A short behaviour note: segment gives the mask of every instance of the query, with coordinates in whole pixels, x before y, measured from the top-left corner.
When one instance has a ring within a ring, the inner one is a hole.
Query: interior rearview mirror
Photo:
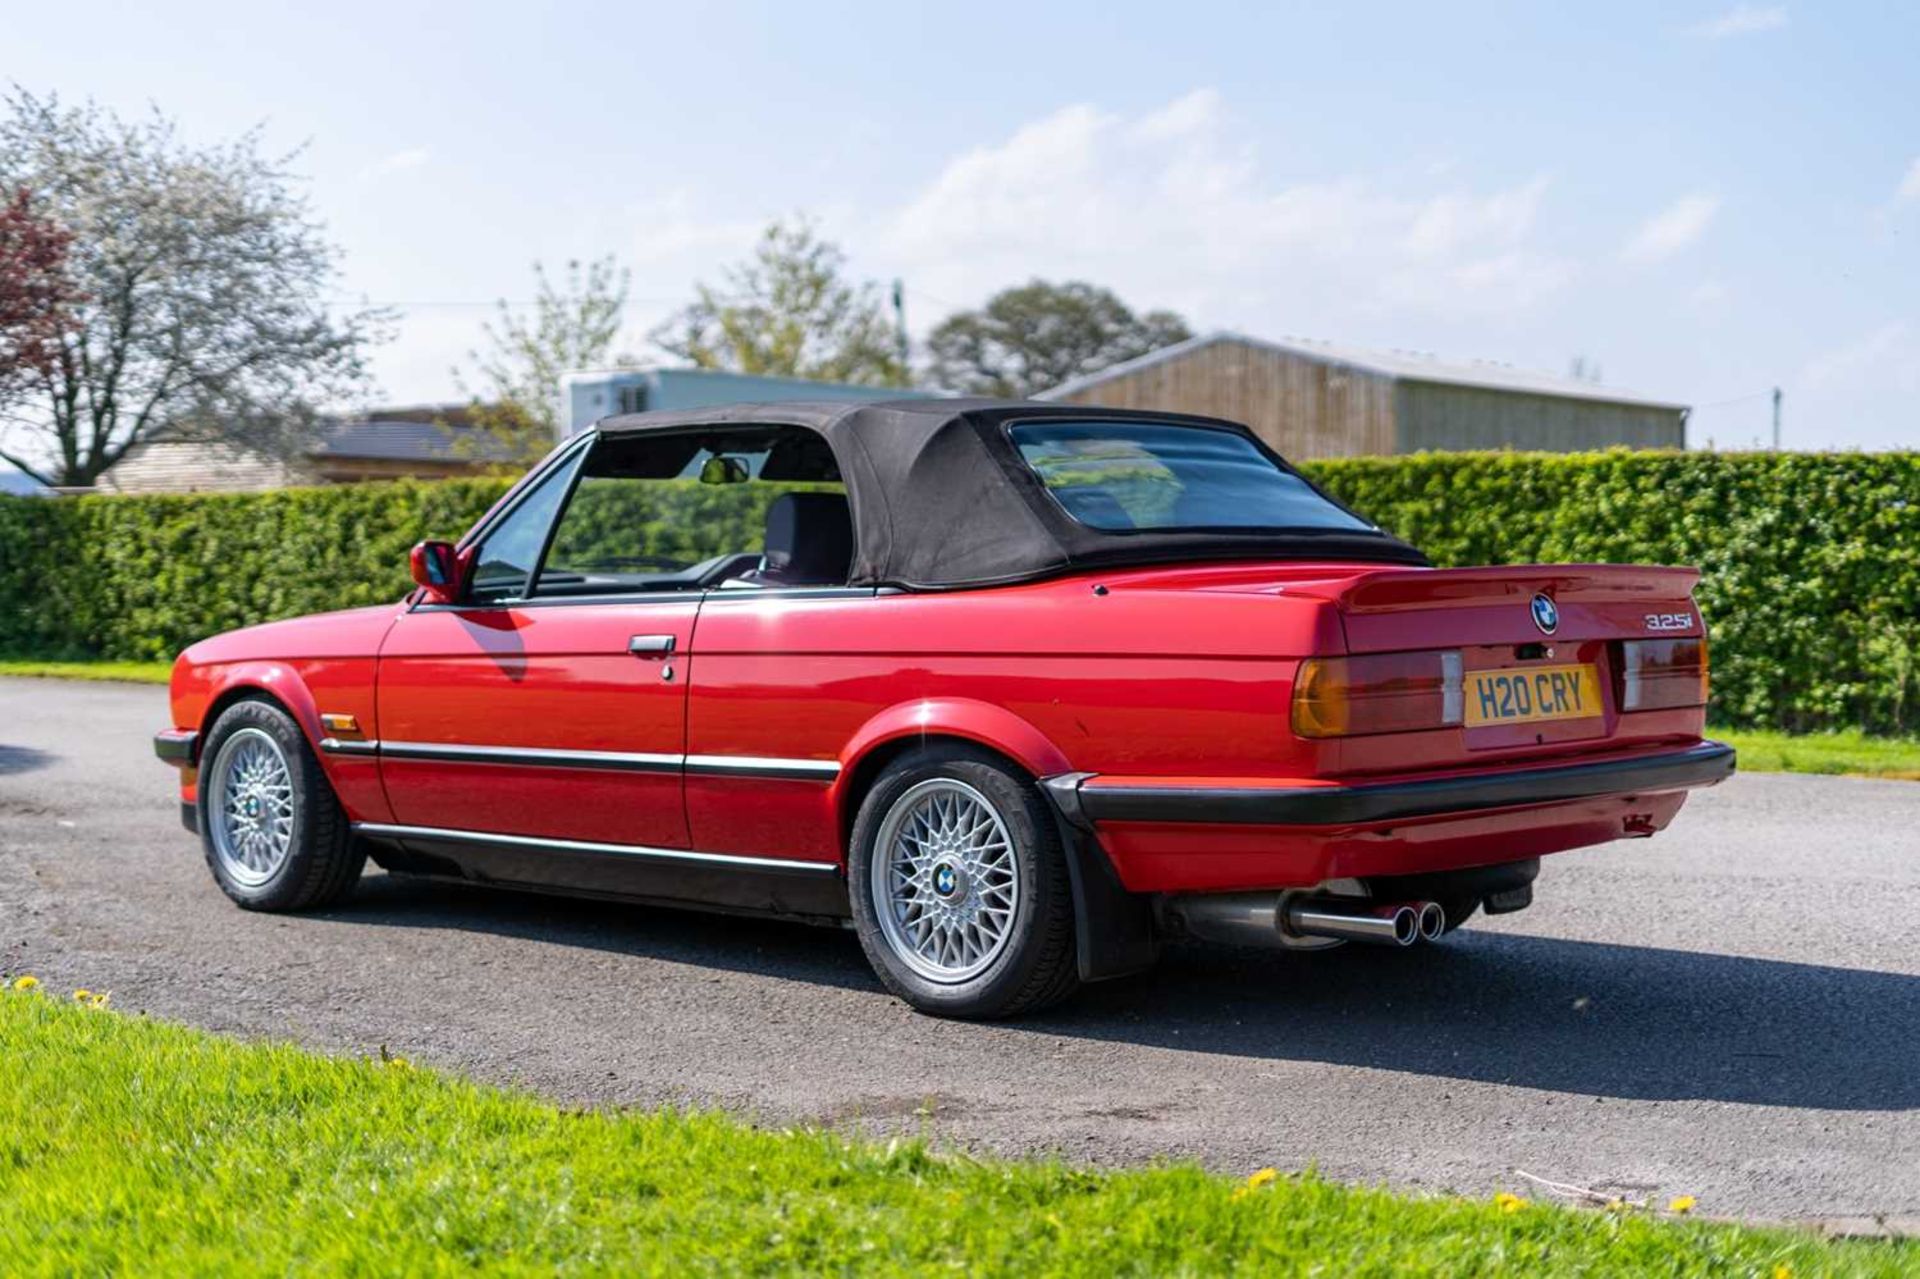
[[[701,468],[699,479],[702,484],[731,484],[747,482],[750,477],[746,464],[741,458],[725,455],[717,455],[708,459]]]
[[[453,544],[443,541],[423,541],[410,548],[410,570],[413,581],[425,590],[428,603],[453,603],[458,590],[458,559]]]

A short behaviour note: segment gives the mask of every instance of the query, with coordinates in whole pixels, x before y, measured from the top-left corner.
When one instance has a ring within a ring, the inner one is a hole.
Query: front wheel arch
[[[292,668],[277,662],[249,662],[236,665],[230,670],[200,716],[198,730],[203,744],[220,716],[236,702],[249,699],[264,701],[290,716],[301,729],[310,747],[316,750],[321,736],[317,704],[304,682]]]

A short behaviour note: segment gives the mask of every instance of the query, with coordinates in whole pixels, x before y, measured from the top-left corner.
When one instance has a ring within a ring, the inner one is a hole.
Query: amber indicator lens
[[[1309,659],[1303,663],[1296,679],[1291,718],[1295,733],[1302,737],[1319,738],[1427,730],[1460,724],[1462,715],[1462,658],[1456,650]]]
[[[1630,711],[1701,706],[1707,703],[1709,679],[1708,644],[1704,638],[1628,641],[1623,644],[1622,710]]]

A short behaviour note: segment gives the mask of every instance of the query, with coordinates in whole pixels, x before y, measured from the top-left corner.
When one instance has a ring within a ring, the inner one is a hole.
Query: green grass
[[[1713,729],[1708,735],[1733,745],[1739,754],[1738,767],[1742,772],[1790,772],[1824,774],[1846,774],[1920,781],[1920,740],[1870,737],[1856,731],[1800,735],[1771,732],[1749,732]]]
[[[0,659],[0,676],[47,678],[147,683],[164,685],[170,682],[172,662],[99,661],[56,661],[32,659]]]
[[[329,1058],[284,1045],[238,1043],[179,1026],[84,1007],[46,992],[0,994],[0,1274],[327,1272],[449,1274],[484,1268],[517,1273],[701,1273],[1308,1274],[1798,1275],[1914,1273],[1920,1251],[1897,1242],[1828,1241],[1809,1234],[1483,1200],[1412,1198],[1289,1175],[1256,1187],[1181,1165],[1109,1173],[940,1153],[917,1139],[881,1144],[810,1131],[763,1131],[714,1113],[579,1111],[380,1060]]]

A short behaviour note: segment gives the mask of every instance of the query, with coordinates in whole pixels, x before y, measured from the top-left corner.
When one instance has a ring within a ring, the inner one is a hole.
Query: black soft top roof
[[[1128,421],[1194,425],[1236,431],[1291,474],[1296,472],[1245,428],[1230,422],[1184,415],[1040,402],[955,398],[884,401],[807,401],[747,404],[612,416],[595,425],[606,436],[680,432],[711,426],[778,425],[807,427],[825,437],[847,488],[857,537],[851,585],[941,589],[1032,580],[1084,568],[1232,558],[1343,560],[1426,565],[1421,552],[1381,531],[1247,528],[1100,530],[1072,519],[1020,456],[1005,428],[1012,423],[1041,420]]]

